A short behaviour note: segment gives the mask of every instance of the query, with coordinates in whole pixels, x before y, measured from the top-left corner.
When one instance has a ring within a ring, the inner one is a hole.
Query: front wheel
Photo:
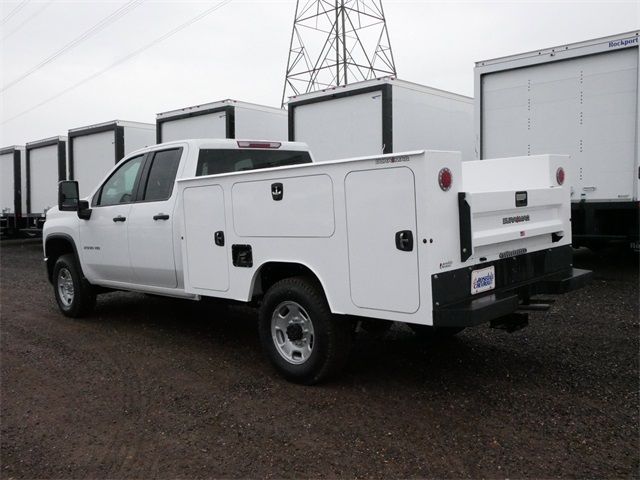
[[[53,276],[53,280],[54,294],[59,308],[65,316],[76,318],[84,316],[91,312],[95,305],[96,297],[93,288],[83,276],[73,254],[67,254],[59,257],[54,265]]]
[[[331,312],[321,287],[315,282],[305,277],[295,277],[282,280],[273,285],[266,293],[259,311],[259,330],[262,347],[265,353],[278,372],[290,381],[309,385],[318,383],[337,373],[346,362],[350,348],[353,327],[348,319],[334,316]]]

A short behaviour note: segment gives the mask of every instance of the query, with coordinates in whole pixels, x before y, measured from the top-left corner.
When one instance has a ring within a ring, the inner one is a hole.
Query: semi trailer
[[[573,172],[571,179],[573,236],[573,244],[597,248],[610,241],[623,241],[638,249],[640,120],[639,115],[639,30],[621,34],[478,62],[475,67],[475,129],[479,158],[491,158],[548,153],[567,154],[572,156]]]
[[[340,158],[408,151],[422,148],[428,144],[432,149],[461,152],[463,160],[474,160],[473,117],[474,99],[453,93],[389,77],[384,77],[291,97],[288,103],[289,127],[289,140],[304,142],[308,144],[318,162]]]
[[[57,205],[57,182],[67,179],[67,147],[68,139],[64,136],[58,136],[27,143],[25,147],[26,159],[25,165],[26,169],[26,219],[23,231],[34,233],[41,232],[48,210]]]
[[[23,216],[26,212],[26,162],[24,146],[13,146],[0,149],[0,232],[3,236],[14,235],[23,227],[24,218]]]
[[[157,128],[157,143],[186,139],[201,138],[268,138],[274,140],[287,140],[287,116],[286,111],[282,109],[229,99],[220,101],[178,109],[157,114],[156,124]]]
[[[259,333],[263,350],[279,373],[295,382],[314,384],[338,372],[346,360],[357,322],[403,321],[424,336],[451,336],[468,327],[484,324],[513,331],[525,326],[533,295],[541,293],[563,293],[584,285],[591,273],[572,268],[569,189],[564,178],[571,166],[568,157],[551,155],[462,162],[460,153],[424,150],[315,163],[305,143],[206,139],[165,143],[133,152],[114,167],[86,198],[80,198],[76,180],[59,183],[58,206],[49,210],[42,237],[46,268],[60,312],[72,318],[89,314],[99,293],[123,290],[195,300],[210,298],[228,302],[242,302],[259,307]]]

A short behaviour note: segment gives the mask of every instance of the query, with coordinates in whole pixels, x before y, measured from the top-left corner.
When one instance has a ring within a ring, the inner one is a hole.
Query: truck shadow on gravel
[[[416,384],[441,388],[444,381],[448,382],[448,389],[455,389],[457,385],[466,390],[487,379],[497,380],[509,377],[510,382],[531,381],[527,374],[543,369],[541,359],[508,343],[513,336],[481,327],[467,330],[454,338],[432,342],[417,338],[408,327],[397,323],[387,334],[370,334],[359,329],[355,337],[349,361],[342,375],[331,381],[331,385],[347,387],[374,383],[380,385],[403,384],[405,389]],[[270,367],[261,353],[257,329],[257,311],[248,307],[224,307],[204,303],[126,293],[114,293],[100,297],[95,313],[84,321],[94,323],[97,328],[107,331],[114,329],[128,334],[144,345],[149,344],[166,350],[167,355],[173,355],[172,349],[188,347],[192,354],[217,361],[233,362],[240,374],[257,381],[266,375],[276,382],[285,383]]]

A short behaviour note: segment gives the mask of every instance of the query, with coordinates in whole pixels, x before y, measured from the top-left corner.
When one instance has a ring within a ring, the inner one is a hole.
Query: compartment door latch
[[[413,251],[413,236],[412,231],[408,230],[404,230],[396,233],[395,236],[396,249],[403,251]]]

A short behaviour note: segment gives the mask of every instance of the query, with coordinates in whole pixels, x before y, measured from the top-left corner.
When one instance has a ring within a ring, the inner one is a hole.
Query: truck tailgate
[[[478,166],[465,171],[465,175],[472,174],[476,177],[474,181],[465,182],[465,190],[458,193],[460,222],[461,258],[464,262],[472,256],[481,257],[505,256],[561,245],[557,242],[569,243],[570,235],[569,188],[559,182],[556,174],[560,168],[564,172],[568,158],[548,155],[508,161],[522,166],[521,171],[504,171],[505,159],[480,161]],[[527,175],[528,166],[533,162],[547,162],[547,169],[538,164],[536,170],[550,173],[541,175]],[[480,174],[484,179],[484,184],[477,181]]]

